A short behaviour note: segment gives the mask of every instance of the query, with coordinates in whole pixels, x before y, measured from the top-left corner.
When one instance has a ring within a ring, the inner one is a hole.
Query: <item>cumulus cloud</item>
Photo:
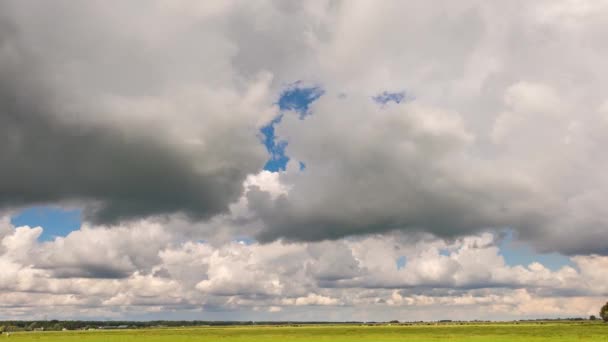
[[[454,236],[485,228],[500,228],[508,226],[527,227],[543,224],[544,214],[535,209],[529,199],[535,195],[526,182],[516,176],[494,174],[483,161],[468,155],[474,136],[465,128],[460,114],[414,104],[379,106],[365,97],[343,99],[326,96],[313,105],[313,115],[302,120],[294,116],[284,118],[277,129],[278,135],[289,142],[287,154],[307,164],[305,171],[297,170],[281,175],[281,179],[290,189],[287,195],[283,195],[274,200],[254,189],[247,194],[250,207],[262,217],[268,228],[258,236],[262,240],[271,240],[283,237],[298,240],[320,240],[361,233],[374,233],[400,229],[418,232],[429,232],[442,236]]]
[[[245,80],[226,67],[202,68],[197,80],[191,78],[190,68],[215,61],[225,64],[232,54],[216,47],[217,56],[207,56],[205,44],[195,48],[188,45],[175,46],[172,39],[156,41],[154,47],[143,30],[145,26],[172,25],[176,19],[170,15],[151,14],[128,32],[111,30],[119,19],[118,12],[106,13],[96,4],[27,4],[11,2],[3,4],[2,25],[9,27],[0,38],[0,128],[1,144],[0,205],[12,207],[43,203],[85,202],[86,217],[94,222],[115,223],[124,220],[178,212],[184,213],[195,219],[207,218],[227,210],[229,204],[239,198],[246,175],[261,170],[267,156],[259,141],[258,129],[273,112],[272,95],[268,89],[272,76],[262,70]],[[43,19],[53,17],[53,30],[48,30]],[[165,58],[168,50],[179,59],[171,62]],[[173,36],[180,36],[181,30],[176,27]],[[83,34],[64,35],[64,30]],[[227,82],[220,87],[213,83],[223,80]]]
[[[387,311],[379,316],[387,318],[416,319],[420,313],[407,313],[415,305],[426,315],[445,305],[462,308],[463,312],[478,312],[472,318],[513,318],[519,315],[528,317],[588,314],[596,309],[598,298],[608,295],[604,277],[598,271],[608,262],[604,256],[579,256],[571,258],[573,265],[551,270],[536,262],[526,265],[511,266],[506,264],[497,245],[498,237],[488,233],[450,240],[432,238],[414,239],[400,234],[311,243],[290,243],[274,242],[269,244],[230,242],[218,246],[204,242],[182,241],[175,235],[171,236],[161,227],[148,222],[132,227],[134,235],[118,229],[88,228],[48,242],[35,241],[43,228],[15,227],[2,240],[0,285],[3,307],[11,310],[10,317],[33,314],[32,310],[50,310],[55,307],[69,308],[64,317],[99,317],[113,313],[121,317],[171,311],[195,311],[210,318],[222,318],[220,313],[238,311],[242,314],[279,314],[302,319],[301,308],[326,319],[364,319],[357,313],[362,308]],[[141,243],[142,229],[154,232],[147,243]],[[399,267],[396,261],[405,258],[405,263]],[[92,251],[89,255],[82,254],[84,249]],[[96,261],[104,270],[94,266]],[[537,308],[528,303],[543,305]],[[330,306],[332,314],[324,310]]]
[[[595,4],[591,12],[540,2],[521,11],[515,5],[459,4],[440,14],[428,7],[391,3],[371,6],[357,2],[330,13],[336,20],[333,33],[314,47],[326,63],[318,66],[325,78],[325,95],[310,106],[311,116],[285,115],[275,128],[278,138],[287,142],[286,155],[307,165],[303,172],[294,165],[281,175],[280,181],[291,190],[275,200],[256,190],[248,192],[249,205],[268,226],[256,236],[265,242],[280,238],[308,241],[339,238],[344,236],[400,230],[413,233],[428,232],[445,238],[505,227],[516,229],[521,239],[533,242],[537,249],[571,254],[606,253],[605,217],[599,209],[607,195],[601,158],[606,132],[602,111],[605,95],[597,87],[602,81],[592,76],[597,72],[600,50],[598,14],[606,11],[604,4]],[[370,101],[376,93],[406,87],[411,99],[379,106]],[[416,16],[407,21],[400,16]],[[331,62],[348,59],[348,63]],[[400,27],[406,21],[409,29]],[[580,54],[589,57],[582,62]]]

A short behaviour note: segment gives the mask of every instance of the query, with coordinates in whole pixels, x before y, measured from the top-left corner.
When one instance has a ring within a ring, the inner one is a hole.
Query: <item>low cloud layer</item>
[[[61,306],[61,317],[152,317],[157,312],[179,312],[193,318],[221,319],[231,311],[244,319],[257,313],[266,318],[295,317],[302,319],[366,320],[373,319],[432,319],[439,307],[455,307],[463,314],[474,314],[467,319],[574,316],[596,313],[599,298],[608,295],[604,277],[596,270],[606,268],[607,257],[591,256],[572,257],[573,265],[552,271],[539,263],[517,266],[508,266],[498,250],[496,237],[490,234],[474,235],[448,242],[431,238],[412,240],[401,234],[316,243],[285,244],[276,242],[267,244],[232,242],[215,246],[202,242],[181,242],[160,226],[150,222],[114,229],[86,227],[65,237],[42,243],[35,240],[43,228],[13,227],[4,219],[0,253],[0,288],[5,318],[44,316]],[[297,314],[300,307],[305,307],[310,316]],[[369,316],[360,308],[370,308]],[[454,313],[454,319],[463,318]]]

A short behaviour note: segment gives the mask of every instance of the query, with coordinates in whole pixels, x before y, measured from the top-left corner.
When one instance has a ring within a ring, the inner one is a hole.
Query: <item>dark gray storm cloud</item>
[[[53,60],[55,51],[50,50],[48,56],[35,51],[25,42],[33,36],[23,33],[32,27],[20,27],[6,16],[0,19],[0,207],[17,207],[38,204],[70,202],[84,206],[87,219],[99,223],[115,223],[119,221],[178,212],[184,213],[193,219],[203,219],[224,211],[240,196],[245,176],[261,168],[265,157],[263,149],[257,140],[255,127],[246,123],[233,127],[225,123],[214,126],[215,122],[205,118],[214,115],[209,108],[201,105],[197,114],[203,127],[214,132],[209,134],[197,131],[189,136],[182,137],[169,134],[173,127],[165,125],[161,118],[129,120],[129,108],[117,113],[103,103],[104,92],[85,89],[73,89],[61,79],[54,78]],[[79,76],[92,78],[95,64],[84,65]],[[179,111],[159,112],[162,117],[180,116]],[[138,72],[123,75],[126,80],[138,76]],[[69,36],[59,42],[76,44]],[[234,149],[240,145],[246,145],[242,154]],[[92,79],[83,79],[82,84],[92,84]],[[187,141],[194,138],[199,139],[194,144]],[[133,60],[125,59],[123,63],[128,64]],[[122,83],[117,78],[113,84]]]
[[[49,104],[38,96],[30,97],[35,92],[27,90],[16,92],[10,85],[2,84],[0,103],[2,110],[0,116],[0,204],[4,206],[16,206],[72,200],[99,201],[99,209],[88,214],[97,222],[107,222],[144,216],[182,211],[196,218],[203,218],[225,210],[228,204],[238,198],[246,171],[228,167],[208,172],[198,172],[192,156],[171,148],[169,144],[155,139],[153,133],[147,136],[141,133],[145,127],[133,127],[126,131],[114,130],[108,128],[65,123],[48,115]]]

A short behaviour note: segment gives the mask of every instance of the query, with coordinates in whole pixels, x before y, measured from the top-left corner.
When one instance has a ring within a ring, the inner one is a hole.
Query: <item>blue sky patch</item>
[[[404,268],[406,266],[407,262],[407,258],[404,256],[400,256],[396,261],[396,265],[398,270]]]
[[[282,114],[281,114],[260,130],[263,135],[263,142],[270,155],[270,159],[265,163],[264,169],[273,172],[284,170],[289,159],[285,154],[285,149],[287,145],[287,141],[277,141],[275,135],[275,125],[281,122]]]
[[[439,255],[449,257],[451,254],[449,250],[447,249],[440,249],[439,251]]]
[[[286,166],[290,159],[285,153],[288,142],[283,140],[277,140],[275,133],[275,125],[280,124],[285,111],[294,111],[298,113],[301,120],[306,116],[310,115],[309,108],[310,104],[322,96],[324,92],[319,86],[303,87],[301,82],[299,81],[288,86],[280,95],[277,103],[281,112],[282,113],[265,126],[259,130],[263,135],[263,142],[270,155],[270,159],[265,164],[264,169],[273,172],[285,170]],[[302,162],[299,169],[303,170],[302,165],[306,166]]]
[[[406,95],[405,91],[397,92],[389,92],[385,91],[371,98],[378,103],[383,105],[389,103],[389,102],[393,102],[398,104],[405,101],[406,99]]]
[[[564,266],[574,266],[570,258],[564,255],[557,253],[538,253],[534,251],[532,247],[527,244],[516,242],[514,232],[510,230],[507,232],[499,245],[500,253],[503,257],[507,265],[512,266],[520,265],[527,266],[535,261],[554,271],[558,270]]]
[[[82,221],[81,216],[81,210],[75,209],[65,209],[57,207],[47,206],[38,206],[29,208],[23,210],[11,218],[11,223],[15,226],[28,226],[33,227],[40,226],[44,229],[40,239],[42,241],[48,241],[52,240],[57,236],[66,236],[72,231],[80,229]]]
[[[309,105],[321,97],[325,93],[319,86],[305,87],[301,86],[301,81],[298,81],[287,87],[281,94],[277,103],[281,111],[285,111],[292,110],[298,112],[302,118],[309,114]]]

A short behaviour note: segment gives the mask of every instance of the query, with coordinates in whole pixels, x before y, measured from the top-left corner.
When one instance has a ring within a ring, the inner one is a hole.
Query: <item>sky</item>
[[[601,1],[424,2],[380,1],[129,1],[8,1],[0,2],[0,319],[134,319],[400,321],[580,317],[596,314],[608,297],[608,220],[603,206],[608,199],[606,145],[608,141],[608,79],[606,42],[608,3]]]

